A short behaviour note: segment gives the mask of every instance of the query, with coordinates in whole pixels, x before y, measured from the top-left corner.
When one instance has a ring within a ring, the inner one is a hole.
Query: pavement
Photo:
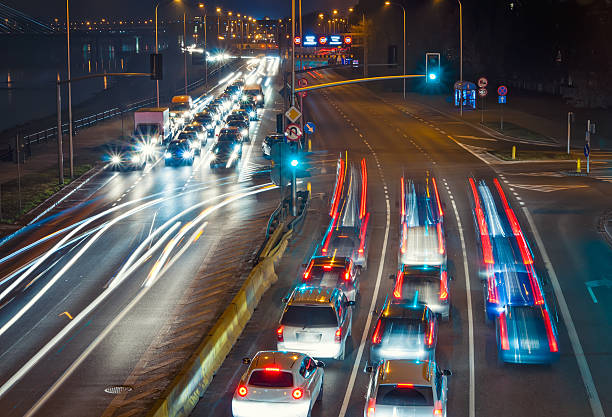
[[[399,241],[399,176],[422,178],[427,170],[438,178],[445,216],[449,270],[451,277],[452,321],[440,325],[436,358],[441,369],[448,368],[454,373],[450,378],[448,412],[452,416],[612,416],[610,370],[612,311],[611,248],[601,231],[600,218],[612,205],[610,182],[595,178],[565,175],[574,161],[532,162],[508,164],[485,158],[477,150],[506,146],[502,140],[410,96],[405,102],[399,94],[378,94],[362,86],[353,85],[310,92],[305,100],[307,119],[315,122],[317,131],[312,138],[314,151],[323,150],[333,156],[348,149],[349,159],[366,158],[369,175],[368,209],[372,214],[368,269],[362,272],[360,280],[361,301],[354,312],[351,346],[344,361],[326,360],[324,403],[313,411],[313,416],[362,416],[369,376],[363,372],[372,328],[371,311],[380,307],[391,290],[392,282],[385,277],[396,272]],[[532,249],[538,275],[543,279],[546,298],[558,313],[560,361],[550,366],[505,366],[498,363],[494,328],[484,322],[484,284],[480,275],[479,246],[469,194],[468,177],[485,179],[490,185],[495,177],[500,180]],[[294,242],[280,266],[279,282],[263,297],[259,308],[192,414],[198,417],[231,415],[231,396],[245,368],[240,358],[251,357],[258,351],[275,347],[274,336],[282,310],[281,298],[291,289],[301,271],[300,266],[329,219],[319,213],[314,220],[308,215],[304,234]],[[334,182],[316,176],[311,178],[313,195],[329,196]],[[309,79],[312,84],[340,79],[337,73]]]
[[[101,172],[39,219],[19,236],[0,245],[0,300],[0,406],[6,416],[36,415],[81,416],[108,415],[144,415],[191,354],[247,275],[254,255],[262,241],[269,216],[278,203],[278,193],[269,183],[268,163],[260,156],[261,140],[276,124],[275,113],[280,105],[277,76],[265,90],[268,99],[260,121],[251,124],[252,142],[246,145],[237,171],[209,170],[211,140],[192,166],[164,167],[161,158],[141,172]],[[214,95],[222,91],[224,84],[215,88]]]

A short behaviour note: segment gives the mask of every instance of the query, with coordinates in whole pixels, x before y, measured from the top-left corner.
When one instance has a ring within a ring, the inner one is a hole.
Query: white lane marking
[[[533,233],[538,247],[552,284],[554,292],[558,302],[561,313],[567,329],[571,344],[587,394],[594,417],[605,417],[604,413],[590,369],[588,364],[577,332],[563,293],[556,274],[535,223],[529,211],[526,207],[521,207]]]
[[[462,225],[455,202],[451,194],[451,201],[456,219],[462,248],[463,258],[463,263],[466,286],[467,307],[468,315],[468,333],[469,355],[469,417],[475,417],[475,375],[474,352],[474,340],[473,317],[470,280],[469,269],[467,259],[468,259]]]

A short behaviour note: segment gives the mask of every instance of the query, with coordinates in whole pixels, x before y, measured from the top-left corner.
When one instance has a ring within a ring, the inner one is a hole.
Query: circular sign
[[[298,81],[298,85],[301,87],[303,87],[307,86],[308,82],[306,78],[300,78]]]
[[[297,45],[301,45],[301,37],[297,36],[294,39],[294,44]]]
[[[480,88],[484,88],[487,87],[488,83],[488,80],[484,77],[480,77],[478,80],[478,85]]]
[[[344,42],[347,46],[348,45],[352,44],[352,37],[350,36],[345,36],[344,38]]]
[[[302,98],[307,96],[307,92],[305,91],[302,91],[298,92],[299,97],[301,97]]]
[[[506,86],[502,85],[497,89],[497,91],[499,96],[504,96],[506,95],[508,91]]]
[[[288,140],[293,141],[298,141],[302,136],[302,131],[299,125],[297,124],[289,124],[286,128],[284,133]]]
[[[487,94],[488,93],[486,88],[480,88],[478,91],[479,96],[481,97],[485,97]]]
[[[328,40],[326,36],[322,36],[320,37],[319,38],[319,43],[320,45],[324,45],[327,44],[327,40]]]

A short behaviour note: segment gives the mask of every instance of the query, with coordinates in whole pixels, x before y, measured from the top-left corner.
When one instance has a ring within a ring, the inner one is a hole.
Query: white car
[[[417,362],[408,360],[387,360],[375,368],[368,366],[365,370],[371,374],[364,411],[364,417],[393,417],[400,416],[423,417],[447,417],[447,395],[448,383],[447,379],[451,374],[449,370],[440,371],[434,361]]]
[[[259,351],[252,360],[246,357],[242,362],[249,365],[233,395],[232,404],[232,416],[237,417],[257,417],[266,416],[305,417],[309,416],[316,402],[321,400],[323,389],[324,367],[323,363],[301,353],[282,351]]]

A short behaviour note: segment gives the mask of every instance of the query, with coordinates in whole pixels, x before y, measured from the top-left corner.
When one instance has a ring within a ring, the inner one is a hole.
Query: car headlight
[[[255,112],[253,111],[252,111],[249,113],[250,117],[254,117],[255,116]]]
[[[193,157],[193,151],[189,150],[185,150],[182,155],[183,158],[185,159],[189,159]]]
[[[119,156],[115,155],[114,154],[111,158],[111,163],[115,164],[119,164],[121,162],[121,158]]]
[[[257,95],[257,100],[262,100],[263,98],[264,97],[260,94]]]
[[[133,163],[137,163],[141,160],[140,159],[139,155],[132,155],[131,160]]]
[[[241,132],[242,135],[244,136],[248,136],[248,129],[242,129]]]
[[[147,143],[148,144],[144,144],[141,148],[141,152],[142,150],[143,154],[149,156],[154,154],[155,150],[155,148],[153,144]]]
[[[173,155],[169,152],[166,152],[164,156],[166,157],[164,158],[171,158],[172,156]]]

